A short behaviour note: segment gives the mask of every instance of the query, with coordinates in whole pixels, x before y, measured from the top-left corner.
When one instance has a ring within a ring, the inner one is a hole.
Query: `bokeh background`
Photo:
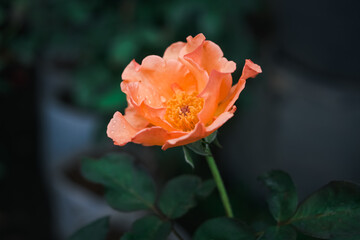
[[[263,74],[249,80],[237,103],[237,115],[219,130],[219,138],[224,149],[214,149],[220,167],[229,190],[236,215],[255,227],[262,227],[270,220],[265,201],[266,191],[257,180],[257,176],[272,169],[283,169],[291,174],[298,188],[300,200],[331,180],[350,180],[360,183],[360,2],[356,0],[339,2],[334,0],[300,1],[272,0],[242,0],[236,1],[146,0],[2,0],[0,4],[0,96],[1,100],[0,189],[0,239],[7,240],[38,239],[64,239],[80,226],[107,214],[116,215],[113,220],[114,229],[109,239],[117,239],[141,213],[129,214],[115,214],[102,200],[103,189],[84,180],[79,173],[80,160],[85,156],[98,157],[110,151],[126,152],[147,168],[160,186],[169,178],[182,173],[196,173],[207,179],[211,176],[203,159],[197,159],[195,171],[184,163],[181,149],[171,149],[163,152],[157,147],[146,148],[130,144],[122,148],[112,146],[112,141],[105,136],[106,126],[115,111],[123,111],[126,106],[125,97],[119,87],[123,68],[133,59],[139,62],[149,54],[162,55],[167,46],[176,41],[184,41],[187,36],[202,33],[221,47],[227,59],[237,62],[237,70],[233,76],[235,83],[240,75],[245,58],[249,58],[262,66]],[[191,212],[180,222],[189,236],[204,219],[224,214],[216,193]],[[300,235],[299,239],[310,239]]]

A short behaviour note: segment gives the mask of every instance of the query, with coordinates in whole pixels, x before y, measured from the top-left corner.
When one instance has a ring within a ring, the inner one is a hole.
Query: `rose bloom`
[[[255,77],[261,70],[260,66],[247,59],[238,83],[233,86],[231,73],[235,71],[236,65],[233,61],[229,61],[223,57],[223,53],[219,46],[212,42],[205,39],[204,34],[199,34],[195,37],[187,37],[187,42],[175,42],[167,48],[163,57],[152,55],[145,58],[140,65],[134,60],[126,67],[122,75],[121,89],[127,96],[128,106],[125,111],[125,115],[116,112],[108,125],[107,134],[114,142],[114,144],[122,146],[130,142],[141,144],[146,146],[159,145],[164,149],[188,144],[206,137],[215,131],[234,115],[236,108],[234,104],[245,85],[246,79]]]

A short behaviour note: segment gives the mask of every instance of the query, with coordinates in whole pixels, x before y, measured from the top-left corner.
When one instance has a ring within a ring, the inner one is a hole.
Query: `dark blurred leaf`
[[[307,198],[298,208],[295,215],[289,221],[300,231],[307,235],[324,239],[351,240],[355,240],[359,239],[360,233],[360,186],[354,183],[335,181],[328,184]]]
[[[135,222],[132,227],[131,231],[125,234],[121,239],[122,240],[166,240],[171,231],[171,224],[170,222],[161,220],[159,217],[152,215],[148,216],[146,216],[136,221]]]
[[[212,193],[216,186],[215,181],[212,179],[210,179],[203,182],[202,183],[197,191],[197,196],[201,198],[205,198],[209,196]]]
[[[136,55],[137,49],[138,51],[138,46],[136,43],[135,39],[131,38],[128,36],[118,36],[113,42],[109,49],[109,56],[111,61],[118,64],[127,65]]]
[[[100,105],[99,100],[99,96],[105,91],[104,89],[109,86],[112,79],[111,71],[104,66],[99,63],[93,63],[82,68],[77,71],[75,75],[75,95],[74,93],[76,103],[78,106],[88,108],[93,108]],[[121,97],[119,88],[113,88],[118,91]]]
[[[100,110],[106,111],[110,111],[119,110],[125,108],[127,103],[126,96],[120,89],[121,88],[113,88],[108,91],[99,97],[99,100],[95,103],[95,107]]]
[[[106,194],[105,196],[110,206],[121,211],[132,211],[144,209],[153,209],[155,198],[155,187],[153,181],[147,173],[142,170],[137,168],[133,165],[132,160],[128,155],[122,154],[110,154],[100,160],[86,159],[84,160],[82,166],[82,172],[85,178],[91,181],[102,184],[106,187]]]
[[[69,240],[105,240],[109,229],[109,217],[104,217],[99,219],[80,229],[76,232],[70,237],[69,236]]]
[[[268,228],[267,228],[264,234],[257,240],[296,240],[297,236],[296,231],[290,226],[272,226]]]
[[[220,218],[210,219],[204,223],[199,227],[195,233],[193,240],[251,240],[256,240],[255,235],[253,231],[249,227],[243,223],[234,219],[223,217]]]
[[[270,195],[268,201],[270,211],[277,222],[287,221],[294,213],[296,209],[298,201],[295,186],[290,176],[286,173],[279,170],[275,170],[270,172],[259,177],[260,180],[267,186],[270,191]]]
[[[193,169],[194,167],[194,165],[193,160],[191,156],[190,152],[184,145],[183,147],[183,151],[185,160]]]
[[[178,218],[184,215],[190,209],[196,205],[196,201],[195,197],[199,188],[201,185],[201,181],[199,177],[190,175],[182,175],[171,180],[167,183],[160,196],[158,205],[161,211],[167,216],[172,219]]]
[[[79,1],[69,1],[65,6],[67,9],[67,15],[70,20],[73,24],[81,24],[85,22],[89,19],[91,12],[90,4],[82,1],[77,0]]]

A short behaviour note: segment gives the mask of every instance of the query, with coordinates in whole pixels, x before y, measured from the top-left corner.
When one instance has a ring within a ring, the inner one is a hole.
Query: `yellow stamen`
[[[199,120],[197,114],[202,110],[204,103],[204,99],[196,96],[196,93],[188,94],[184,92],[180,92],[176,94],[175,93],[174,97],[167,102],[167,107],[165,115],[165,119],[174,127],[180,130],[185,131],[191,131]]]

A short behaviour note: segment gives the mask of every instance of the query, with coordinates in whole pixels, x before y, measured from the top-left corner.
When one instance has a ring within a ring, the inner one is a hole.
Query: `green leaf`
[[[243,223],[234,219],[223,217],[219,217],[221,218],[216,218],[208,220],[199,227],[195,233],[193,240],[250,240],[255,240],[255,235],[251,228]]]
[[[183,146],[183,151],[185,160],[193,169],[194,167],[194,165],[193,160],[189,151],[185,146]]]
[[[135,222],[132,227],[131,231],[125,234],[121,239],[122,240],[166,240],[171,231],[171,224],[170,222],[161,220],[159,217],[153,215],[149,215],[142,218],[136,221]]]
[[[123,154],[110,154],[100,160],[86,159],[84,160],[82,166],[82,172],[84,177],[91,181],[105,185],[106,191],[105,197],[111,207],[121,211],[132,211],[144,209],[152,209],[154,205],[156,191],[153,181],[147,173],[141,169],[135,167],[130,156]]]
[[[269,209],[271,213],[277,222],[282,222],[288,220],[295,212],[298,203],[296,190],[293,182],[290,176],[286,173],[279,170],[275,170],[270,172],[259,177],[260,180],[268,187],[270,191],[270,195],[268,199]]]
[[[209,144],[211,143],[216,139],[217,135],[217,129],[216,131],[209,135],[209,136],[204,138],[205,142]]]
[[[297,236],[296,231],[290,226],[272,226],[268,228],[267,228],[265,232],[258,240],[296,240]]]
[[[197,141],[193,143],[187,144],[186,147],[187,147],[194,152],[200,155],[204,156],[208,156],[209,154],[203,141],[202,140],[198,140],[200,141]]]
[[[95,221],[80,229],[71,236],[70,235],[69,240],[105,240],[109,229],[109,217],[104,217]]]
[[[199,177],[194,176],[190,175],[182,175],[171,180],[167,183],[159,199],[159,207],[162,212],[167,216],[172,219],[178,218],[182,216],[190,209],[196,205],[196,200],[195,198],[198,190],[201,185],[201,181]]]
[[[289,221],[300,231],[307,235],[323,239],[352,240],[359,239],[360,233],[360,186],[356,184],[348,182],[335,181],[329,183],[306,199],[298,208],[295,215]]]
[[[201,198],[205,198],[209,196],[213,191],[215,189],[216,185],[215,181],[213,179],[209,179],[209,180],[204,181],[199,188],[197,192],[197,196]]]

